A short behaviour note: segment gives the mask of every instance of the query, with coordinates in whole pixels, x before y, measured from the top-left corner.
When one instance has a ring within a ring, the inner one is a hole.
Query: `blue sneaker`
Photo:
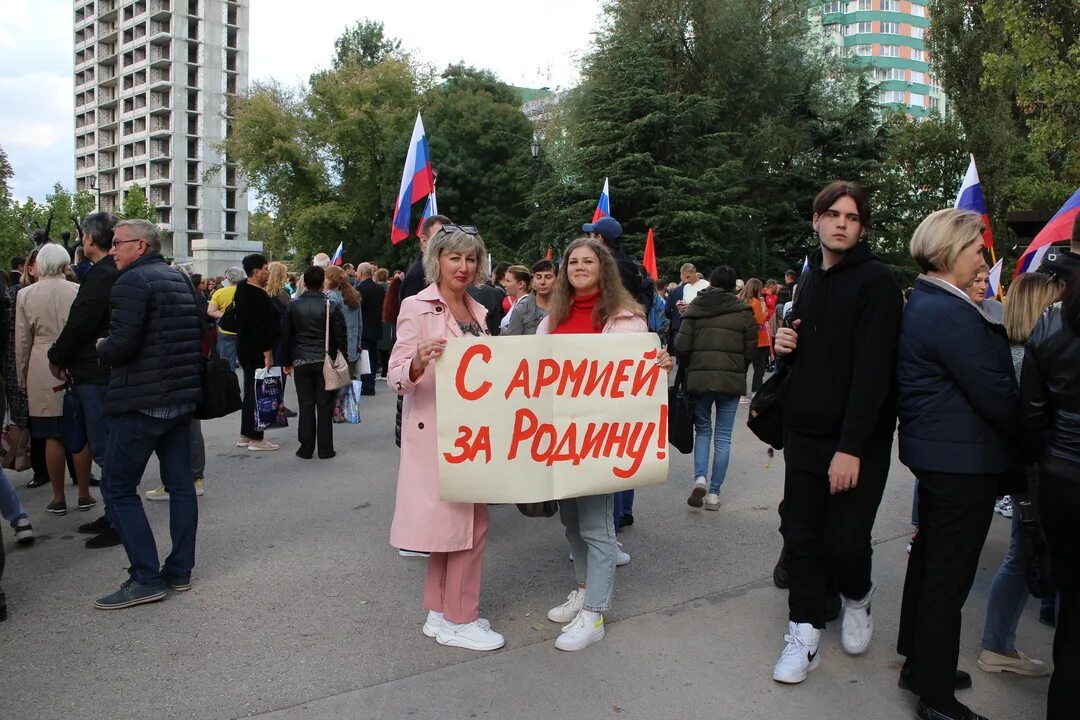
[[[102,610],[120,609],[140,604],[156,602],[165,598],[166,593],[163,587],[156,587],[141,584],[131,579],[121,585],[120,589],[95,601],[95,607]]]

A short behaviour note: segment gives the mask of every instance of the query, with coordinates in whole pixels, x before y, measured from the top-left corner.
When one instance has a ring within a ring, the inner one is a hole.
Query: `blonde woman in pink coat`
[[[479,284],[488,274],[486,249],[475,227],[445,225],[428,241],[423,260],[425,273],[431,283],[426,289],[402,302],[397,323],[397,340],[393,348],[387,380],[390,387],[404,397],[402,413],[402,438],[396,502],[389,543],[396,548],[430,552],[424,591],[424,607],[429,611],[422,632],[444,645],[482,651],[502,648],[505,639],[479,616],[480,584],[488,521],[486,504],[443,502],[438,492],[435,370],[433,364],[442,354],[448,337],[486,336],[486,309],[468,295],[465,289]]]

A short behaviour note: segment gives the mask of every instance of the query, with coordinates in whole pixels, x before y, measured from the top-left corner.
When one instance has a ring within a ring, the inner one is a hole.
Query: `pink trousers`
[[[445,553],[432,552],[429,557],[425,582],[424,608],[443,613],[447,621],[459,624],[469,623],[479,618],[479,609],[481,578],[488,523],[487,505],[474,504],[473,545],[471,549]]]

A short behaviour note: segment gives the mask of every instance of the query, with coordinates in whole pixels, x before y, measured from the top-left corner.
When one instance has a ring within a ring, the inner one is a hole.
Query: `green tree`
[[[401,53],[401,40],[386,37],[383,23],[369,20],[362,20],[350,27],[335,41],[334,48],[333,69],[338,69],[347,64],[356,63],[369,67],[376,65],[384,60],[399,57]]]
[[[120,213],[120,217],[127,220],[140,219],[156,222],[156,209],[147,199],[145,191],[139,185],[133,185],[125,193]]]
[[[263,253],[271,260],[290,262],[295,259],[295,252],[291,247],[287,236],[272,215],[262,210],[257,210],[249,213],[249,239],[263,244]]]
[[[1009,89],[1013,91],[1034,149],[1045,154],[1052,169],[1068,187],[1080,186],[1080,5],[1074,0],[985,0],[984,10],[987,21],[996,23],[1003,32],[1004,46],[988,50],[982,57],[983,67],[982,86],[996,90]]]

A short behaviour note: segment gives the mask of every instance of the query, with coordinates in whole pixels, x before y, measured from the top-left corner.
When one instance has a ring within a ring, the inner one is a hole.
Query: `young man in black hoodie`
[[[782,520],[789,585],[789,628],[786,647],[773,670],[774,681],[799,683],[820,663],[819,644],[825,621],[830,579],[843,598],[842,646],[850,655],[866,652],[873,630],[870,604],[872,593],[870,535],[887,478],[896,421],[894,382],[895,353],[902,308],[902,292],[890,272],[862,240],[871,215],[864,190],[852,183],[836,181],[822,190],[814,200],[813,226],[820,240],[820,250],[811,257],[809,270],[802,275],[790,317],[791,327],[778,329],[774,349],[791,368],[782,393],[786,471]]]

